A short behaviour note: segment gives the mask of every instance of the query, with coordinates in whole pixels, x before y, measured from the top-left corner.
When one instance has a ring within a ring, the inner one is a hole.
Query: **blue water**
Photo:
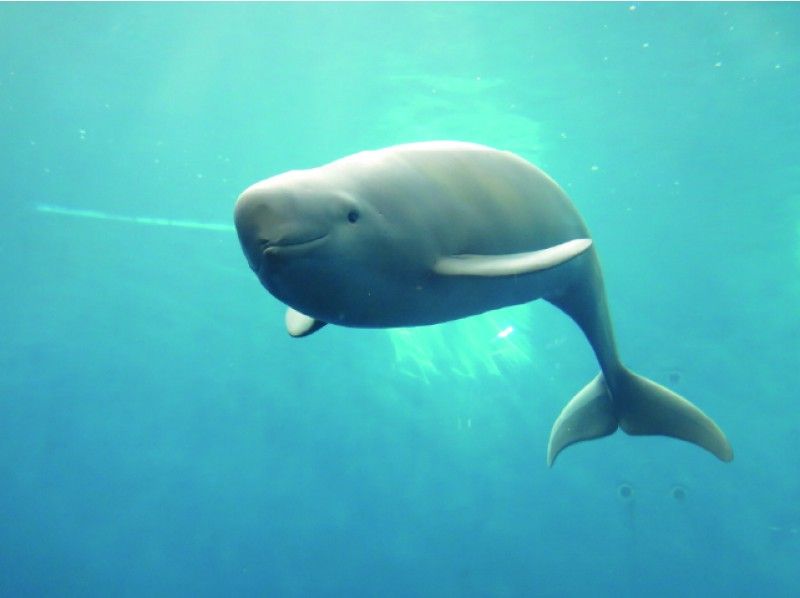
[[[0,595],[15,596],[791,596],[800,585],[800,429],[797,392],[800,382],[800,8],[798,4],[569,4],[1,4],[0,14]],[[306,339],[290,339],[283,329],[283,307],[262,289],[248,268],[231,227],[232,202],[246,185],[284,170],[314,166],[356,151],[424,139],[462,139],[513,150],[544,168],[567,190],[592,230],[604,269],[620,352],[629,366],[689,397],[726,430],[737,456],[730,465],[675,439],[615,436],[567,448],[552,470],[544,463],[550,426],[564,405],[597,371],[597,363],[579,329],[561,313],[542,302],[433,328],[387,331],[328,327]]]

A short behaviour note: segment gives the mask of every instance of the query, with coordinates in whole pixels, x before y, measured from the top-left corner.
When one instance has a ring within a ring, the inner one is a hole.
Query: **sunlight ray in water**
[[[474,378],[484,375],[502,376],[504,368],[521,366],[533,362],[532,349],[526,332],[530,327],[530,306],[522,305],[433,326],[387,329],[394,350],[395,366],[398,372],[428,382],[436,376],[457,376],[465,378]]]

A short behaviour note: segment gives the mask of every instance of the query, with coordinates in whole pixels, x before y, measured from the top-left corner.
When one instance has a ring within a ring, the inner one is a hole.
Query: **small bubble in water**
[[[634,494],[632,486],[626,483],[621,483],[617,488],[617,493],[620,498],[624,499],[628,499],[632,498],[633,494]]]
[[[678,501],[683,501],[686,497],[686,489],[679,485],[675,485],[671,490],[671,494],[674,499]]]

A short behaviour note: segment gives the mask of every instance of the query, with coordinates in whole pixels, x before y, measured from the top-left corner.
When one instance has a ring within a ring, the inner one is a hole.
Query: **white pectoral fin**
[[[587,250],[592,244],[592,239],[575,239],[555,246],[540,250],[529,252],[501,255],[459,255],[444,257],[436,261],[433,268],[436,273],[444,275],[467,276],[485,276],[489,277],[517,275],[531,273],[555,267],[566,262]]]
[[[285,323],[288,333],[293,337],[303,337],[311,334],[326,325],[326,323],[306,315],[290,307],[285,314]]]

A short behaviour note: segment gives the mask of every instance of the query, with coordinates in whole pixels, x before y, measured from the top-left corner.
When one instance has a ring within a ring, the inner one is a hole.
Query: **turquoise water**
[[[0,306],[0,594],[107,596],[668,596],[790,596],[800,584],[800,434],[796,390],[800,384],[800,6],[793,4],[616,4],[70,4],[0,5]],[[462,139],[513,150],[547,170],[566,189],[591,228],[601,257],[621,354],[631,367],[687,396],[718,421],[731,440],[737,458],[729,465],[684,442],[621,435],[569,447],[552,470],[544,464],[549,428],[564,405],[597,371],[596,361],[575,324],[543,302],[429,328],[386,331],[328,327],[306,339],[290,339],[283,329],[283,307],[262,289],[248,268],[232,229],[232,203],[246,185],[284,170],[314,166],[360,150],[425,139]]]

